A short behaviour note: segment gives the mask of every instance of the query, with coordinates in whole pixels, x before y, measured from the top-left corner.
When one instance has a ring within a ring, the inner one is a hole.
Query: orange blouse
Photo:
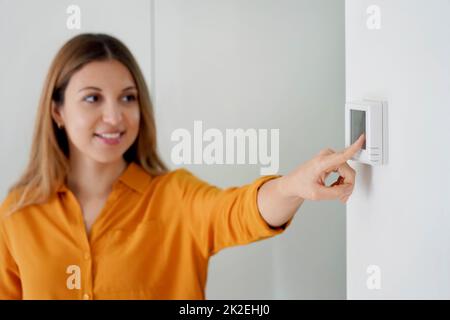
[[[261,216],[257,206],[257,190],[265,182],[278,176],[264,176],[245,186],[220,189],[197,178],[185,169],[178,169],[160,176],[151,176],[138,165],[132,162],[115,183],[104,207],[87,234],[80,206],[74,195],[66,186],[62,186],[45,204],[27,206],[7,217],[4,215],[10,196],[6,197],[0,209],[0,299],[204,299],[209,258],[223,248],[245,244],[273,236],[284,231],[291,221],[279,228],[271,228]]]

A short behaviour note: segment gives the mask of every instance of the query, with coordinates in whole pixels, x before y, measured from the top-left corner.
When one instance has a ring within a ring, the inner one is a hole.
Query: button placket
[[[69,189],[67,192],[78,211],[77,218],[79,226],[81,229],[80,233],[82,242],[81,244],[82,266],[81,270],[82,284],[82,299],[87,300],[93,299],[93,277],[92,272],[93,268],[92,249],[92,243],[95,243],[96,231],[99,223],[114,202],[116,202],[120,195],[120,184],[115,184],[112,191],[105,204],[91,228],[90,235],[87,232],[84,221],[82,209],[80,204],[73,193]]]
[[[92,299],[92,265],[91,252],[86,250],[82,253],[82,259],[84,278],[82,291],[83,293],[83,298],[84,300],[88,300]]]
[[[83,293],[84,291],[83,298],[84,300],[88,300],[92,299],[93,296],[92,291],[93,284],[92,277],[92,255],[90,251],[84,251],[82,257],[83,255],[83,270],[85,277],[84,275]]]
[[[92,270],[91,247],[89,239],[87,233],[83,217],[83,213],[80,205],[76,198],[70,190],[67,191],[77,211],[77,215],[78,227],[81,243],[81,264],[80,262],[82,285],[81,292],[83,300],[88,300],[92,299]]]

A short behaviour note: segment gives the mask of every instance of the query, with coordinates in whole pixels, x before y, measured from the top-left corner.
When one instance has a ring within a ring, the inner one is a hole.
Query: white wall
[[[388,0],[382,1],[346,0],[346,100],[356,100],[366,97],[386,99],[389,105],[389,165],[382,167],[372,167],[355,163],[357,174],[356,189],[347,207],[347,290],[349,299],[436,298],[450,298],[450,190],[448,183],[450,176],[449,126],[450,112],[450,2],[446,0]],[[381,10],[381,30],[369,30],[366,26],[367,15],[365,10],[371,5],[378,5]],[[369,290],[365,284],[369,276],[365,271],[369,265],[378,265],[381,271],[381,290]]]
[[[344,148],[344,2],[333,0],[226,0],[170,0],[156,0],[155,5],[155,101],[161,150],[169,162],[170,149],[174,144],[170,139],[170,133],[179,127],[192,130],[194,120],[203,120],[205,128],[246,128],[280,129],[280,173],[286,173],[297,165],[307,160],[327,146],[337,149]],[[284,298],[297,299],[320,298],[345,298],[345,221],[344,206],[338,202],[311,203],[306,202],[285,234],[275,238],[247,246],[227,249],[211,259],[206,296],[211,299],[242,298]],[[187,167],[209,182],[223,187],[247,183],[259,176],[259,166],[216,165],[212,166],[191,165]]]
[[[52,1],[0,0],[0,98],[2,102],[0,112],[0,193],[3,198],[9,185],[19,176],[28,156],[35,113],[45,74],[56,51],[66,40],[79,32],[107,32],[117,36],[128,45],[137,58],[149,83],[155,105],[160,147],[164,159],[170,164],[170,152],[174,143],[170,141],[170,135],[175,128],[192,129],[194,120],[203,120],[205,128],[280,129],[280,173],[286,173],[326,147],[344,148],[344,2],[340,0],[200,0],[66,1]],[[296,299],[345,297],[345,221],[344,206],[338,202],[305,202],[287,233],[276,238],[245,246],[225,250],[212,258],[207,287],[207,298],[233,298],[237,299],[282,298]],[[247,183],[259,177],[259,165],[188,166],[192,171],[212,183],[223,187]],[[76,32],[65,29],[68,4],[79,4],[82,14],[82,29]]]

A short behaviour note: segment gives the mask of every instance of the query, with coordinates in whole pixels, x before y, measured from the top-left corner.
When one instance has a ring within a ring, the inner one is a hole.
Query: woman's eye
[[[84,99],[84,101],[91,103],[97,102],[99,99],[100,98],[96,95],[88,95],[90,96],[86,96]]]
[[[123,101],[128,102],[134,101],[136,100],[136,96],[134,95],[127,95],[123,97]]]

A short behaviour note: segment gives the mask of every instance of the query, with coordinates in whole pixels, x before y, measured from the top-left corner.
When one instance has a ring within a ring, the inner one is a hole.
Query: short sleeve
[[[227,247],[246,244],[278,235],[284,231],[290,224],[292,219],[280,227],[271,227],[263,218],[258,208],[257,201],[258,190],[264,183],[279,176],[273,175],[260,177],[249,184],[239,187],[233,187],[222,189],[201,180],[185,169],[179,169],[177,172],[184,211],[184,219],[191,227],[195,238],[204,256],[210,256]]]

